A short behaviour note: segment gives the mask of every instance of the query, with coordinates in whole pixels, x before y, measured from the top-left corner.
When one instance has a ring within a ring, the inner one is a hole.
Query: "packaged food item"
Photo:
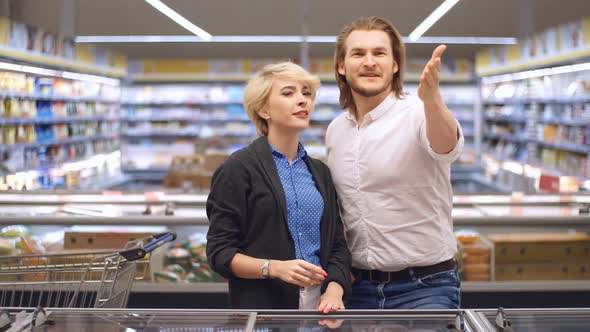
[[[29,234],[29,230],[25,226],[19,225],[10,225],[12,226],[7,226],[0,229],[0,236],[4,237],[5,238],[17,238],[23,236],[25,236]]]
[[[167,282],[176,283],[180,281],[181,281],[181,279],[176,273],[169,271],[164,271],[160,272],[154,272],[154,281],[158,283],[163,283]]]
[[[184,268],[181,265],[177,264],[173,264],[165,267],[164,270],[165,271],[171,272],[175,274],[182,280],[186,279],[185,278],[186,272]]]
[[[455,232],[456,239],[461,243],[465,245],[466,244],[472,244],[477,242],[480,240],[480,236],[476,231],[468,230],[462,230]]]
[[[170,265],[177,264],[188,270],[191,265],[191,258],[190,253],[186,249],[181,247],[180,245],[176,245],[175,247],[171,249],[166,253],[165,260],[165,265]]]
[[[10,256],[14,254],[14,248],[15,250],[14,241],[9,240],[0,238],[0,256]]]

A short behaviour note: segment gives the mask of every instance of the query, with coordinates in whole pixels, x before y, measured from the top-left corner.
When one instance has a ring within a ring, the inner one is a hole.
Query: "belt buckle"
[[[372,282],[376,281],[380,283],[390,283],[391,281],[391,273],[389,272],[382,272],[387,274],[387,281],[375,280],[373,277],[373,271],[375,270],[369,270],[369,280]]]

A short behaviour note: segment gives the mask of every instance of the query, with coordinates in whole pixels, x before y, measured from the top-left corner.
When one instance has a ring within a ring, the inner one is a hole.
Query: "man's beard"
[[[364,88],[359,86],[355,80],[349,80],[349,84],[352,91],[364,97],[373,97],[379,95],[385,91],[389,90],[391,86],[390,84],[384,84],[383,86],[376,88]]]

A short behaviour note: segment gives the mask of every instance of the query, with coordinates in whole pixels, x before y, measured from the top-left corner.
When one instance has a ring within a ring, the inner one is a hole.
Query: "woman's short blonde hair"
[[[247,114],[256,127],[259,135],[267,136],[269,130],[267,121],[258,114],[267,104],[274,79],[290,80],[300,82],[308,87],[312,95],[312,99],[315,99],[316,94],[320,84],[320,79],[295,63],[289,62],[280,62],[282,63],[269,64],[265,66],[251,77],[247,83],[244,92],[243,103]]]

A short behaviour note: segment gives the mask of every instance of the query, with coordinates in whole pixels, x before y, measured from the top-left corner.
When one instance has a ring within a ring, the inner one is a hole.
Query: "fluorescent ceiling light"
[[[165,15],[181,26],[197,36],[204,40],[210,40],[212,36],[207,32],[194,24],[163,3],[159,0],[144,0]]]
[[[508,74],[494,76],[484,77],[482,79],[482,83],[486,84],[490,84],[506,82],[533,78],[575,72],[590,70],[590,61],[585,63],[548,68],[526,71]]]
[[[460,0],[446,0],[438,7],[422,22],[415,28],[409,36],[410,40],[415,41],[417,40],[429,29]]]
[[[83,74],[64,71],[60,71],[25,65],[21,65],[15,64],[10,63],[0,62],[0,70],[5,70],[26,73],[34,74],[43,76],[47,76],[92,82],[97,83],[105,84],[113,86],[118,86],[120,82],[118,79],[94,75]]]
[[[304,41],[304,36],[213,36],[210,40],[206,41],[194,36],[177,36],[79,36],[75,38],[76,43],[201,43],[205,42],[212,43],[300,43]],[[497,45],[516,44],[518,39],[509,37],[422,37],[416,41],[411,41],[408,37],[404,37],[404,43],[411,43],[444,44],[476,44]],[[335,43],[338,37],[334,36],[307,36],[307,42],[312,43]]]

